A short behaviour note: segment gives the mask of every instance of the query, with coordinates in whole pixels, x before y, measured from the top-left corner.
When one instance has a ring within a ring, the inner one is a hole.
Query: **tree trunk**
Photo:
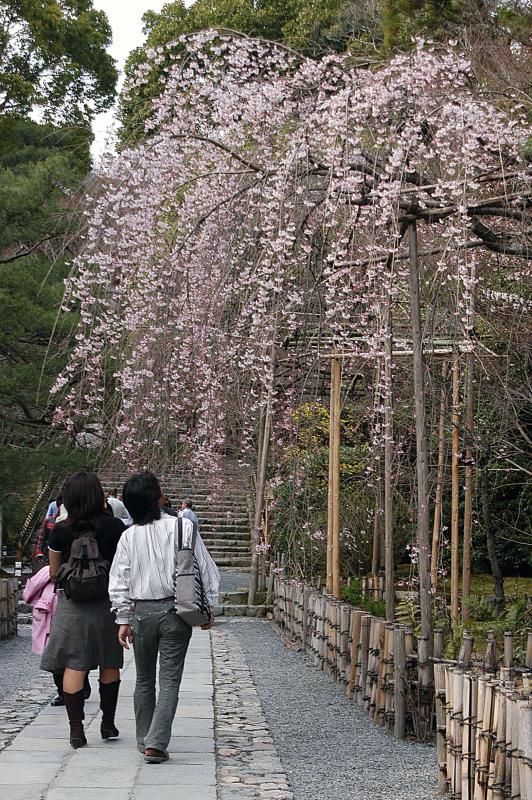
[[[459,413],[460,391],[460,370],[459,353],[455,352],[453,357],[452,384],[452,420],[451,443],[452,454],[451,459],[452,468],[451,489],[451,573],[450,577],[451,585],[451,622],[455,624],[458,620],[459,608],[459,497],[460,417]]]
[[[428,655],[430,655],[432,644],[432,609],[430,576],[429,502],[428,454],[425,413],[425,386],[420,292],[419,285],[419,271],[417,255],[417,239],[416,222],[409,224],[409,264],[411,317],[413,356],[413,377],[415,401],[417,497],[417,508],[419,591],[421,614],[421,636],[427,639]]]
[[[447,362],[443,360],[442,367],[442,384],[440,392],[440,406],[438,440],[438,464],[435,501],[432,544],[431,567],[431,585],[434,591],[437,586],[439,549],[440,543],[443,488],[445,469],[445,427],[446,405],[446,390]]]
[[[504,583],[502,573],[496,552],[494,531],[492,525],[490,508],[489,503],[489,477],[487,463],[483,463],[481,474],[481,489],[482,507],[488,555],[490,562],[494,583],[494,588],[498,610],[504,609],[505,601]]]

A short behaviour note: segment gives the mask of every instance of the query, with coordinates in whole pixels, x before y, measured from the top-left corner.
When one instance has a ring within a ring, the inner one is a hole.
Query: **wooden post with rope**
[[[340,518],[340,500],[339,495],[340,485],[340,425],[341,403],[341,363],[339,358],[331,358],[331,365],[329,452],[328,518],[327,541],[327,592],[338,598],[340,594],[340,545],[339,540]]]

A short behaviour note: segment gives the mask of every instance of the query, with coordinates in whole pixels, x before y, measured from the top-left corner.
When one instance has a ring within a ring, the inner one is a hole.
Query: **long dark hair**
[[[68,512],[67,523],[74,532],[80,527],[80,523],[94,527],[100,514],[104,513],[105,507],[105,495],[99,479],[94,473],[82,471],[71,475],[67,480],[63,488],[63,502]]]
[[[123,501],[135,524],[143,525],[151,523],[152,521],[160,519],[161,513],[159,504],[162,494],[160,485],[156,476],[149,471],[144,471],[135,475],[128,479],[123,488]]]

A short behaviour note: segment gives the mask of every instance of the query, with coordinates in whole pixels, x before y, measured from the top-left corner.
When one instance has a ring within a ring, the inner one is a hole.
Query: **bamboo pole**
[[[331,362],[330,413],[329,448],[328,516],[327,545],[327,592],[338,598],[340,594],[340,552],[339,545],[340,511],[339,489],[340,475],[340,439],[341,385],[341,361],[334,357]]]
[[[465,458],[464,507],[463,530],[463,554],[462,577],[462,616],[464,620],[469,619],[469,607],[471,572],[472,523],[474,467],[473,458],[474,408],[474,386],[475,356],[473,352],[468,352],[467,358],[466,400],[465,419],[465,437],[466,441]]]
[[[334,399],[334,432],[333,469],[334,473],[333,494],[333,563],[332,567],[333,575],[333,584],[332,588],[334,597],[340,598],[340,432],[341,410],[341,380],[342,376],[341,361],[338,359],[332,363],[332,372],[334,372],[334,382],[335,386]]]
[[[416,435],[417,512],[418,554],[419,592],[421,616],[421,635],[426,639],[430,651],[432,647],[432,602],[430,578],[430,559],[431,547],[429,539],[429,493],[428,452],[425,415],[426,411],[423,347],[423,335],[421,319],[421,304],[419,270],[417,251],[417,233],[415,221],[409,224],[409,257],[410,299],[413,357],[413,377]]]
[[[525,700],[519,702],[520,729],[521,733],[519,745],[519,765],[522,800],[532,800],[532,706]]]
[[[503,692],[498,692],[498,698],[499,710],[497,720],[497,725],[495,731],[495,737],[494,748],[495,752],[494,759],[494,774],[492,786],[493,800],[504,800],[505,771],[506,765],[506,754],[505,750],[506,734],[506,723],[507,699]]]
[[[445,701],[446,697],[445,688],[445,676],[446,666],[440,663],[434,665],[435,699],[436,733],[436,749],[438,772],[438,795],[443,795],[447,793],[447,762],[446,739],[445,708]]]
[[[452,382],[452,421],[451,444],[452,451],[451,462],[451,574],[451,620],[453,624],[458,621],[459,607],[459,598],[458,594],[459,586],[459,462],[460,432],[459,423],[460,367],[458,351],[453,355]]]
[[[431,566],[431,586],[435,590],[437,586],[439,549],[440,543],[442,511],[443,488],[445,468],[445,427],[446,405],[446,391],[447,361],[442,361],[442,384],[440,390],[440,406],[438,440],[438,462],[433,527],[432,543]]]
[[[527,669],[532,670],[532,631],[528,631],[527,638],[527,644],[525,660],[525,665]]]
[[[376,577],[379,569],[380,551],[381,547],[380,542],[381,538],[382,516],[382,495],[380,469],[379,474],[376,478],[377,481],[375,489],[375,512],[373,528],[373,536],[372,557],[371,574]]]
[[[380,459],[375,459],[375,512],[373,528],[372,558],[371,569],[371,574],[375,576],[378,572],[379,568],[379,562],[382,556],[382,545],[381,541],[382,529],[382,488],[381,481],[382,465]],[[381,385],[382,375],[382,363],[381,359],[377,359],[374,372],[374,408],[376,409],[382,404],[382,389]],[[380,421],[380,412],[375,411],[379,419]]]
[[[362,707],[365,703],[369,652],[370,640],[370,631],[372,619],[371,615],[363,615],[361,622],[361,633],[360,656],[361,665],[360,670],[360,686],[357,697],[357,704]]]
[[[391,295],[387,293],[384,347],[384,551],[386,620],[390,622],[394,620],[395,612],[394,540],[393,531],[393,392],[393,379],[392,375],[393,359],[393,336]]]

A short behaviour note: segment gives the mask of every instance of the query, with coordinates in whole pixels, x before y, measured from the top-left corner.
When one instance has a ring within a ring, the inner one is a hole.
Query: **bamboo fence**
[[[18,581],[15,577],[14,578],[0,579],[0,639],[13,635],[17,633],[18,605]]]
[[[275,576],[273,589],[273,618],[289,640],[306,652],[316,666],[330,676],[349,699],[365,710],[372,720],[399,739],[409,735],[423,741],[436,737],[439,794],[450,793],[453,800],[532,800],[532,633],[528,637],[528,649],[524,668],[513,667],[512,634],[506,634],[504,654],[500,668],[496,657],[494,636],[490,634],[483,663],[472,662],[473,637],[465,633],[458,660],[452,661],[442,659],[443,633],[436,630],[431,650],[423,637],[416,638],[411,628],[377,618],[363,610],[355,608],[318,589]]]

